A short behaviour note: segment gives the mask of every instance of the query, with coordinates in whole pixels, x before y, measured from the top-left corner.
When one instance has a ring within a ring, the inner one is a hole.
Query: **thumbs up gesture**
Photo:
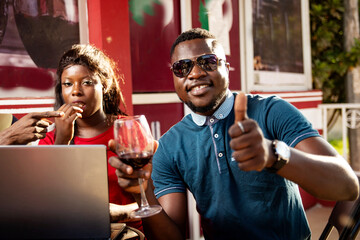
[[[247,99],[246,95],[242,92],[240,92],[237,96],[236,94],[235,102],[234,102],[235,120],[235,124],[244,120],[248,118],[247,115]]]
[[[229,129],[229,134],[232,139],[230,142],[230,146],[234,151],[232,155],[234,161],[238,162],[238,166],[241,170],[248,171],[254,170],[261,171],[265,167],[268,159],[268,153],[269,153],[267,140],[264,137],[262,131],[254,120],[248,118],[247,113],[247,96],[242,92],[240,92],[235,99],[234,105],[235,121],[233,125]]]

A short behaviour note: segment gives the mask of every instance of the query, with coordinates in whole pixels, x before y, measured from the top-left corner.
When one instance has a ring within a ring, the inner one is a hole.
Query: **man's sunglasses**
[[[195,60],[197,61],[193,61],[189,59],[183,59],[178,61],[174,63],[170,69],[171,69],[176,76],[182,78],[182,77],[186,77],[191,71],[196,63],[197,65],[205,71],[212,71],[216,70],[218,66],[218,62],[222,60],[223,59],[218,59],[216,55],[214,54],[208,54],[200,56]]]

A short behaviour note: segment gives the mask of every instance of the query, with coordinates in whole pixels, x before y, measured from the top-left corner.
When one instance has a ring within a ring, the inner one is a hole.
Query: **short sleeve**
[[[40,139],[40,140],[38,144],[39,145],[54,145],[55,139],[55,130],[51,131],[47,133],[45,138],[44,139]]]
[[[307,138],[312,137],[316,137],[320,136],[317,130],[312,127],[312,125],[298,109],[291,104],[280,98],[275,97],[271,98],[266,107],[266,125],[268,129],[271,129],[271,133],[274,139],[282,140],[287,143],[290,147],[294,147],[301,141]]]
[[[165,195],[171,193],[179,192],[184,193],[186,192],[186,187],[177,168],[176,164],[171,157],[173,154],[166,150],[165,145],[163,142],[164,140],[166,143],[166,137],[159,140],[159,146],[153,158],[153,163],[152,178],[155,188],[154,192],[157,198]],[[174,145],[173,148],[177,148]]]

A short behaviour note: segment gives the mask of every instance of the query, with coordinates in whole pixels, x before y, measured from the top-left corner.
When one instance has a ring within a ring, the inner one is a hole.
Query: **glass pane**
[[[71,0],[5,0],[0,2],[0,97],[44,97],[53,96],[54,74],[61,56],[67,50],[74,44],[80,42],[79,35],[78,0]]]
[[[265,71],[274,71],[296,73],[304,73],[303,62],[303,50],[302,39],[301,16],[301,0],[295,0],[291,1],[285,0],[252,0],[253,14],[253,27],[254,49],[254,70]]]

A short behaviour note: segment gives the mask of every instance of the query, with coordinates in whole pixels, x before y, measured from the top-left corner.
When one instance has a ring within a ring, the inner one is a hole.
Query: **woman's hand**
[[[74,136],[74,127],[76,119],[81,118],[83,110],[79,107],[68,104],[64,104],[57,110],[64,112],[63,116],[55,119],[56,131],[56,135],[55,144],[62,144],[69,145],[71,141]]]
[[[109,207],[110,211],[110,219],[112,223],[117,222],[125,222],[136,221],[140,220],[132,217],[132,212],[137,209],[139,208],[137,203],[135,202],[130,204],[124,205],[119,205],[111,203],[110,203]]]
[[[61,118],[64,114],[60,109],[59,111],[37,112],[30,113],[26,115],[21,118],[8,128],[2,131],[0,137],[0,145],[24,145],[36,140],[45,138],[47,132],[47,128],[52,122],[46,118]]]

